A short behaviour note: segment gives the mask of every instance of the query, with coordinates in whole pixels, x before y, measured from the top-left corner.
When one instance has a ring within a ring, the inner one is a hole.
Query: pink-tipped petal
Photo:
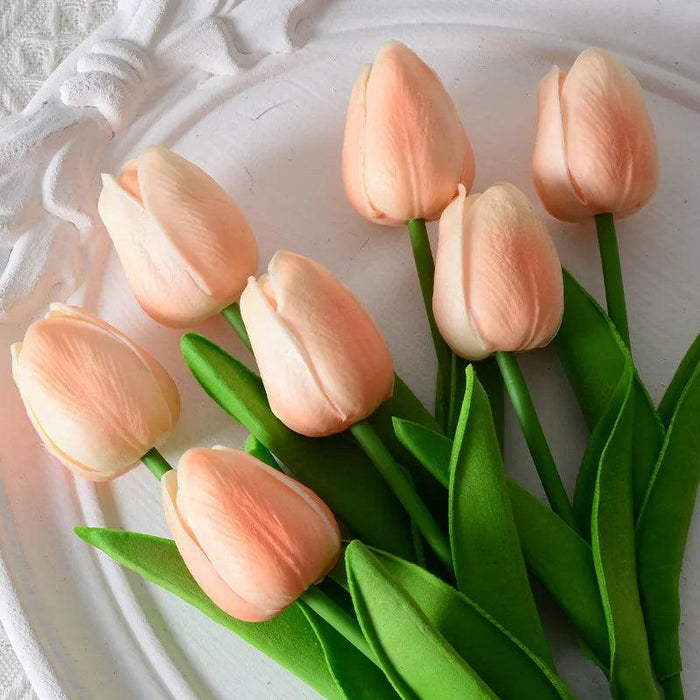
[[[369,313],[353,293],[325,268],[308,258],[286,251],[278,251],[269,264],[269,281],[275,295],[277,315],[301,343],[322,389],[350,424],[365,418],[383,401],[391,396],[393,389],[393,364],[387,344]]]
[[[459,355],[472,360],[480,359],[494,351],[522,351],[541,347],[551,341],[559,327],[563,311],[563,284],[560,264],[556,249],[545,227],[524,195],[512,185],[504,183],[492,186],[482,194],[457,201],[444,213],[441,221],[434,298],[436,320],[446,340]]]
[[[525,196],[513,185],[503,183],[489,188],[472,206],[465,228],[468,232],[465,248],[469,274],[466,280],[466,295],[475,327],[486,345],[499,350],[523,351],[540,347],[549,343],[559,329],[563,312],[563,284],[560,261],[555,246],[544,225]]]
[[[351,92],[347,113],[342,152],[342,177],[346,194],[352,206],[365,218],[376,223],[394,226],[402,225],[402,221],[388,218],[373,206],[366,188],[365,175],[366,98],[366,85],[372,68],[369,64],[364,66],[356,79]]]
[[[163,147],[149,147],[139,158],[139,179],[144,205],[157,221],[188,265],[189,269],[201,286],[215,299],[230,302],[239,298],[249,276],[255,272],[257,265],[257,246],[251,230],[243,215],[230,197],[208,174],[186,159]]]
[[[436,219],[455,195],[459,183],[470,189],[474,173],[474,162],[471,147],[454,105],[437,75],[406,46],[396,41],[389,41],[381,48],[371,69],[365,67],[356,82],[350,100],[343,152],[343,168],[344,180],[350,201],[363,216],[384,225],[396,225],[414,218]]]
[[[467,197],[465,189],[461,185],[458,195],[442,214],[439,225],[439,243],[436,256],[433,302],[433,311],[435,319],[442,336],[451,347],[458,350],[459,354],[474,360],[482,359],[491,353],[491,349],[485,346],[475,329],[469,314],[464,281],[466,272],[464,248],[465,244],[463,232],[465,216],[473,203],[480,195],[476,194]]]
[[[642,91],[638,82],[626,67],[605,51],[595,48],[590,48],[581,53],[570,70],[561,90],[561,105],[567,163],[572,179],[593,213],[612,212],[621,215],[631,214],[648,201],[656,189],[658,178],[658,157],[654,129],[646,109]]]
[[[590,209],[580,197],[572,183],[566,160],[560,98],[561,87],[566,76],[555,65],[540,83],[536,142],[533,154],[533,173],[534,183],[538,194],[548,212],[557,219],[568,221],[576,221],[591,217]]]
[[[293,430],[307,436],[318,437],[336,432],[337,426],[345,424],[345,418],[325,394],[314,372],[308,356],[300,342],[277,316],[262,288],[264,281],[259,282],[251,278],[241,297],[241,312],[255,355],[257,364],[262,377],[271,409],[275,415]]]
[[[101,327],[122,341],[148,367],[160,389],[161,393],[169,408],[171,417],[171,428],[175,426],[179,418],[180,410],[180,398],[178,390],[172,378],[161,364],[117,328],[82,307],[68,305],[61,303],[52,303],[47,318],[71,317]]]
[[[46,450],[72,472],[81,477],[94,482],[103,482],[111,480],[119,476],[135,466],[137,462],[130,466],[114,470],[99,471],[77,461],[60,449],[46,432],[38,420],[31,406],[25,398],[20,387],[19,391],[22,402],[28,417]],[[13,343],[10,349],[12,358],[12,376],[19,389],[19,366],[22,343]]]
[[[218,574],[192,534],[182,520],[176,504],[178,489],[177,471],[170,471],[161,478],[162,501],[166,520],[179,552],[192,576],[215,605],[231,616],[244,621],[257,622],[266,619],[263,611],[244,600],[229,587]]]
[[[255,271],[257,264],[257,247],[251,231],[241,212],[216,182],[196,166],[164,148],[150,147],[135,161],[127,161],[117,180],[111,175],[103,175],[103,188],[98,203],[99,213],[113,241],[131,288],[144,310],[157,321],[169,326],[189,326],[214,315],[238,299],[249,275]]]
[[[241,599],[245,601],[258,620],[269,619],[292,604],[308,587],[325,575],[336,562],[340,551],[340,534],[335,520],[325,504],[312,492],[294,480],[240,451],[219,448],[214,450],[194,449],[185,453],[178,466],[177,508],[183,522],[194,537],[218,576]]]
[[[142,203],[142,198],[140,186],[138,178],[138,159],[132,159],[124,163],[117,179],[119,186],[137,200]]]
[[[67,466],[80,475],[96,481],[114,478],[134,466],[145,452],[165,439],[178,417],[179,399],[174,384],[162,367],[144,351],[115,329],[82,309],[53,304],[49,316],[30,325],[22,344],[16,344],[13,350],[13,375],[30,418],[47,448]]]
[[[114,244],[130,286],[139,303],[149,316],[161,323],[172,326],[186,326],[219,312],[220,303],[212,298],[200,285],[195,275],[160,227],[143,207],[139,201],[122,189],[111,175],[103,175],[103,188],[98,201],[98,210]]]
[[[241,309],[273,412],[289,427],[305,435],[316,437],[337,433],[372,413],[380,403],[391,395],[393,388],[393,363],[384,339],[368,313],[357,299],[326,269],[302,256],[280,250],[269,264],[269,274],[257,282],[251,280],[241,299]]]

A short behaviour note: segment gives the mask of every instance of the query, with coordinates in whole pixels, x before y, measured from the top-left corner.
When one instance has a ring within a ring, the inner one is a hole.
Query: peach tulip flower
[[[544,225],[525,196],[513,184],[501,183],[488,188],[484,193],[467,196],[463,188],[444,212],[439,223],[439,241],[436,259],[433,310],[441,334],[456,353],[469,360],[481,359],[496,351],[523,351],[547,345],[559,330],[563,312],[563,283],[560,263],[556,249]]]
[[[349,102],[342,155],[343,180],[348,199],[362,216],[379,224],[395,226],[417,218],[436,220],[455,195],[460,182],[468,191],[474,178],[474,161],[471,146],[454,105],[436,73],[405,45],[396,41],[388,41],[380,50],[374,63],[364,67],[354,84]]]
[[[98,204],[99,213],[113,241],[132,290],[143,309],[155,320],[169,326],[189,326],[212,316],[238,299],[249,275],[255,272],[257,265],[257,246],[253,235],[243,215],[230,197],[209,175],[186,159],[162,147],[149,147],[137,159],[126,162],[117,178],[108,174],[102,174],[103,185]]]
[[[164,368],[145,351],[116,329],[82,308],[53,303],[46,317],[31,324],[22,341],[11,346],[13,376],[30,419],[49,452],[75,473],[92,481],[103,481],[116,478],[136,465],[144,454],[164,441],[177,421],[179,414],[179,397],[175,384]]]
[[[659,166],[654,129],[646,109],[640,85],[626,67],[606,52],[597,48],[588,48],[579,55],[568,74],[562,73],[556,65],[540,82],[538,127],[533,159],[533,172],[536,189],[545,207],[552,216],[565,221],[577,221],[602,213],[613,213],[619,217],[632,214],[650,199],[657,187]]]
[[[270,619],[291,605],[309,586],[322,579],[336,565],[341,549],[341,538],[338,526],[331,511],[317,495],[300,483],[242,451],[221,447],[189,449],[181,458],[177,470],[167,472],[161,480],[163,504],[167,521],[179,551],[196,581],[215,604],[231,616],[244,621],[258,622]]]
[[[386,342],[367,311],[355,296],[326,269],[305,257],[281,250],[271,260],[267,274],[256,281],[252,276],[241,297],[241,311],[272,410],[288,427],[304,435],[318,437],[337,433],[370,415],[382,401],[390,397],[393,390],[393,364]]]

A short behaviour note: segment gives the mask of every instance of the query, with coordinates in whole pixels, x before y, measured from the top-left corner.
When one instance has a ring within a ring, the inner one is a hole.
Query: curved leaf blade
[[[244,365],[207,339],[195,333],[189,333],[182,337],[181,345],[183,356],[194,376],[208,395],[236,420],[242,424],[286,466],[293,476],[313,490],[347,523],[357,536],[374,545],[408,558],[414,557],[409,521],[404,511],[363,451],[354,441],[342,436],[317,439],[306,438],[290,430],[272,413],[260,378]]]
[[[592,509],[596,484],[601,456],[609,439],[624,403],[628,399],[629,389],[629,381],[628,372],[623,372],[617,384],[600,419],[591,434],[577,478],[574,500],[574,510],[578,525],[582,534],[590,540]]]
[[[654,668],[659,679],[664,680],[681,672],[682,668],[678,630],[680,619],[679,579],[690,525],[693,515],[700,474],[700,364],[698,364],[680,397],[670,423],[665,443],[651,483],[649,492],[637,522],[637,548],[639,584]]]
[[[632,480],[632,445],[634,422],[633,368],[628,360],[623,373],[626,384],[626,396],[607,442],[601,454],[593,499],[591,525],[591,538],[593,557],[607,623],[610,646],[610,680],[613,696],[620,698],[653,698],[657,697],[638,587],[635,558],[634,519]]]
[[[429,471],[444,488],[448,488],[450,476],[449,465],[453,441],[449,438],[424,426],[414,422],[395,417],[393,423],[395,434],[400,442],[425,469]]]
[[[189,573],[173,541],[144,534],[98,528],[76,527],[75,531],[80,538],[105,553],[120,564],[179,597],[202,612],[216,622],[226,627],[289,670],[330,700],[343,700],[344,696],[339,690],[328,669],[322,648],[299,605],[295,604],[278,616],[265,623],[248,623],[237,620],[220,610],[204,593]]]
[[[546,505],[515,482],[509,480],[509,493],[523,553],[528,568],[550,593],[575,626],[580,636],[593,655],[597,664],[607,673],[609,664],[609,650],[608,633],[590,545]]]
[[[611,395],[621,376],[626,362],[631,361],[629,350],[605,312],[590,294],[564,268],[563,273],[565,302],[563,320],[555,341],[555,347],[589,428],[593,430],[605,411]],[[663,426],[645,387],[635,371],[634,380],[634,493],[635,513],[640,508],[663,441],[664,431]]]
[[[700,334],[698,334],[681,361],[658,406],[658,414],[667,430],[672,419],[685,388],[688,384],[696,368],[700,362]]]
[[[360,625],[387,676],[401,697],[410,700],[426,698],[438,698],[442,700],[495,699],[496,695],[451,646],[430,622],[415,602],[363,544],[354,540],[346,550],[346,564],[351,593]]]
[[[609,651],[607,631],[590,545],[573,530],[547,506],[511,479],[507,478],[510,499],[523,555],[528,569],[551,594],[576,627],[579,634],[595,658],[596,663],[607,673],[609,664]],[[399,439],[436,477],[447,484],[449,479],[449,463],[452,446],[450,439],[409,422],[396,420],[395,427]]]
[[[371,550],[385,569],[405,590],[435,627],[499,697],[508,700],[519,700],[524,697],[542,700],[549,698],[572,698],[571,693],[561,679],[554,673],[549,664],[538,657],[519,640],[512,635],[474,602],[440,579],[416,565],[389,554]]]
[[[381,670],[362,654],[331,626],[301,601],[299,605],[319,641],[330,673],[339,688],[347,700],[395,700],[399,697]]]
[[[458,589],[470,597],[541,658],[553,665],[552,657],[533,598],[511,507],[501,453],[486,393],[470,366],[466,373],[465,395],[451,454],[449,499],[450,503],[450,537]]]

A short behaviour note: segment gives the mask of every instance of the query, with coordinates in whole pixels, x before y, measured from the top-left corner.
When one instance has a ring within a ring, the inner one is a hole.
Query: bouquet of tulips
[[[251,434],[242,450],[230,446],[188,449],[173,470],[158,450],[179,418],[178,388],[159,362],[120,332],[84,309],[57,304],[12,349],[14,377],[31,420],[49,451],[78,475],[96,481],[115,479],[142,461],[161,483],[163,511],[175,542],[137,533],[78,526],[76,534],[124,565],[179,596],[283,664],[327,698],[569,698],[574,696],[557,672],[528,577],[538,578],[576,628],[583,653],[607,675],[614,698],[641,700],[658,697],[658,682],[667,700],[681,699],[679,575],[700,473],[700,341],[689,349],[659,406],[654,406],[633,363],[614,219],[639,209],[654,193],[659,172],[654,134],[637,80],[617,60],[597,48],[582,52],[567,75],[554,68],[541,82],[533,170],[537,191],[551,215],[571,222],[596,218],[608,313],[563,269],[544,222],[518,188],[505,182],[469,195],[474,175],[472,148],[453,104],[436,74],[404,45],[390,41],[357,78],[350,97],[342,159],[343,179],[350,203],[366,218],[384,226],[407,226],[437,360],[435,410],[431,414],[397,375],[383,335],[359,300],[322,265],[289,251],[277,252],[257,280],[257,243],[242,213],[221,187],[198,167],[162,147],[150,147],[113,177],[105,174],[98,209],[144,312],[163,324],[188,327],[221,312],[254,356],[258,373],[196,332],[182,336],[183,358],[205,392]],[[572,500],[564,488],[515,354],[539,348],[553,341],[591,432]],[[502,457],[504,386],[513,406],[550,505],[545,504],[506,476]],[[440,220],[436,260],[432,254],[425,221]]]

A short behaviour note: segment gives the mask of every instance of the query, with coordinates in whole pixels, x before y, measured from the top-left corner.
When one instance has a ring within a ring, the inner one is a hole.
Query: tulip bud
[[[349,102],[342,155],[344,185],[349,201],[361,215],[376,223],[393,226],[418,218],[435,220],[456,194],[460,182],[468,191],[474,178],[474,162],[471,147],[454,105],[435,72],[404,44],[389,40],[380,50],[373,65],[365,66],[354,84]]]
[[[144,454],[165,440],[179,417],[179,397],[175,384],[162,366],[118,330],[81,308],[53,303],[47,317],[30,325],[22,342],[12,344],[13,376],[29,417],[49,452],[75,473],[93,481],[104,481],[118,477],[136,465]]]
[[[257,264],[257,249],[254,237],[243,215],[232,200],[214,180],[191,162],[162,147],[149,147],[135,160],[127,162],[117,178],[103,173],[103,187],[98,204],[99,213],[113,241],[133,292],[144,310],[157,321],[170,326],[187,326],[211,317],[238,299],[249,275],[255,272]]]
[[[481,359],[496,351],[523,351],[547,345],[558,331],[563,312],[563,283],[560,263],[556,249],[544,225],[525,196],[514,185],[503,183],[492,186],[483,193],[467,197],[463,188],[444,212],[439,223],[439,241],[436,259],[433,310],[441,334],[457,354],[470,360]]]
[[[233,617],[246,621],[259,622],[272,618],[293,603],[309,586],[323,578],[334,566],[340,554],[341,540],[339,529],[331,511],[317,495],[303,485],[242,451],[220,447],[190,449],[182,456],[176,471],[167,472],[161,480],[163,504],[167,521],[179,551],[195,580],[216,605]]]
[[[579,55],[568,74],[561,73],[556,65],[540,82],[538,126],[533,159],[534,182],[542,202],[551,215],[564,221],[577,221],[603,213],[613,213],[620,217],[630,215],[646,203],[654,193],[658,180],[658,154],[653,126],[646,110],[640,85],[627,68],[609,54],[597,48],[589,48]]]
[[[257,281],[251,277],[241,297],[241,311],[273,413],[291,429],[312,438],[337,433],[370,415],[393,392],[393,363],[385,341],[369,314],[356,297],[327,270],[313,261],[293,253],[280,250],[271,260],[267,273]]]

